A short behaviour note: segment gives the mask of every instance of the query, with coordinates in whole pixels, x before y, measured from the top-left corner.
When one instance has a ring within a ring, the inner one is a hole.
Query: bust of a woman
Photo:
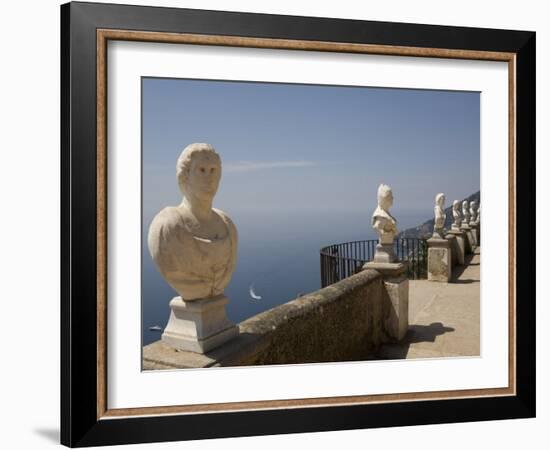
[[[435,198],[434,213],[434,228],[433,237],[444,239],[444,227],[446,216],[444,209],[445,197],[444,193],[438,193]]]
[[[452,212],[454,221],[452,227],[453,230],[460,230],[460,229],[462,222],[462,217],[460,211],[460,201],[456,199],[453,203]]]
[[[211,145],[203,143],[194,143],[184,149],[177,162],[176,171],[179,187],[184,197],[179,206],[163,208],[154,218],[149,228],[148,239],[149,251],[161,274],[185,301],[213,297],[222,294],[229,282],[236,263],[238,239],[236,227],[225,213],[211,206],[218,188],[221,176],[221,161],[219,156]]]

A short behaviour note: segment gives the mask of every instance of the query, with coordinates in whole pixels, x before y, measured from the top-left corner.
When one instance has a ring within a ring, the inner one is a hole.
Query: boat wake
[[[252,283],[249,288],[249,293],[252,299],[257,300],[261,300],[262,298],[262,296],[258,295],[254,292],[254,286]]]

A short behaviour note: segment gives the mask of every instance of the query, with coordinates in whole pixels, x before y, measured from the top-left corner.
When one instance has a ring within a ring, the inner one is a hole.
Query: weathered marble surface
[[[444,239],[444,227],[446,215],[444,210],[445,196],[443,193],[438,193],[435,198],[434,214],[435,218],[434,223],[434,228],[432,237],[440,239]]]
[[[223,293],[230,280],[236,264],[238,240],[237,230],[230,218],[222,211],[211,207],[221,179],[221,159],[212,146],[204,143],[195,143],[186,147],[177,160],[176,171],[179,188],[184,197],[178,206],[166,207],[157,214],[149,227],[148,240],[149,251],[161,275],[180,296],[173,299],[170,303],[171,312],[169,321],[162,336],[163,341],[174,348],[202,353],[219,345],[238,334],[238,328],[227,319],[225,309],[228,300]]]
[[[465,240],[467,239],[465,232],[458,230],[451,229],[448,233],[456,238],[456,245],[454,249],[456,253],[456,263],[459,265],[463,265],[465,260],[466,246]],[[453,247],[450,248],[453,250]]]
[[[390,312],[386,319],[385,328],[391,340],[396,341],[402,340],[405,336],[409,327],[409,281],[406,275],[396,270],[394,275],[384,275],[384,286],[385,290],[384,295],[388,297],[390,308]]]
[[[470,214],[470,218],[469,223],[471,227],[477,223],[477,202],[475,201],[471,201],[470,204],[470,208],[469,210]]]
[[[465,248],[466,253],[473,253],[476,245],[474,237],[472,233],[472,229],[470,226],[470,219],[469,202],[465,199],[462,204],[463,221],[461,226],[461,230],[465,232],[466,237]]]
[[[469,204],[467,200],[464,200],[462,204],[463,224],[469,224],[470,220]]]
[[[389,210],[393,204],[393,194],[391,189],[388,185],[382,184],[378,187],[377,200],[378,204],[372,215],[371,224],[374,230],[378,233],[379,241],[375,251],[374,261],[382,263],[393,263],[396,259],[393,247],[394,240],[397,233],[397,221],[391,214]]]
[[[473,245],[474,247],[478,245],[477,222],[477,202],[475,201],[471,201],[469,205],[470,219],[468,223],[470,227],[470,233],[473,241]]]
[[[469,249],[470,249],[469,253],[473,253],[476,247],[476,242],[475,237],[474,237],[472,228],[471,228],[468,224],[467,229],[463,228],[463,231],[465,231],[468,243],[469,244],[465,246]]]
[[[379,239],[373,260],[366,263],[362,268],[376,270],[384,276],[384,295],[388,300],[391,306],[389,315],[386,319],[385,325],[389,337],[393,340],[402,340],[408,329],[408,302],[409,294],[408,290],[409,282],[405,274],[407,267],[406,263],[398,261],[394,252],[394,240],[397,233],[397,220],[390,214],[389,210],[393,204],[393,194],[389,185],[381,184],[378,189],[377,196],[377,207],[372,214],[372,226],[378,234]]]
[[[460,230],[460,229],[462,222],[462,217],[460,211],[460,201],[458,200],[454,200],[453,203],[452,212],[454,221],[453,222],[451,229],[456,231]]]
[[[445,239],[431,238],[427,240],[428,246],[428,280],[431,281],[447,282],[450,280],[452,267],[451,250],[449,241]]]
[[[177,178],[180,189],[184,197],[180,205],[173,207],[166,207],[157,214],[150,225],[148,236],[148,246],[152,257],[159,271],[164,278],[185,301],[211,297],[222,294],[230,280],[236,264],[238,240],[237,230],[230,218],[223,211],[212,208],[212,203],[218,188],[221,176],[221,161],[219,156],[209,144],[191,144],[182,153],[177,162]]]
[[[225,295],[219,295],[215,297],[193,301],[185,301],[179,296],[172,299],[170,303],[171,314],[167,325],[162,335],[162,341],[173,348],[200,353],[206,353],[238,335],[238,327],[226,318],[225,306],[229,300]]]
[[[450,270],[459,264],[459,257],[458,252],[459,254],[457,238],[454,234],[448,233],[445,235],[445,239],[449,242],[449,246],[451,251],[451,262],[452,266]]]

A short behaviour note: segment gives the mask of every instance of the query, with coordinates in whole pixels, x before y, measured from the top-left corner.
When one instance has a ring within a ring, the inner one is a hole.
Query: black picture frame
[[[532,241],[535,234],[535,60],[536,34],[532,32],[258,14],[73,2],[61,6],[61,351],[61,444],[73,447],[321,431],[535,417],[535,246]],[[97,260],[97,85],[96,74],[98,29],[130,30],[342,43],[514,53],[516,72],[515,156],[516,166],[516,260],[531,263],[516,266],[516,395],[475,398],[397,402],[247,411],[219,412],[116,418],[102,417],[98,412],[98,351]]]

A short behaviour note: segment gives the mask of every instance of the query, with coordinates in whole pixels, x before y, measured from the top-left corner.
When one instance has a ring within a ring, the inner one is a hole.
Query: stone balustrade
[[[443,238],[441,231],[446,216],[443,209],[444,195],[439,193],[436,197],[436,223],[433,236],[428,241],[428,281],[450,282],[453,266],[465,264],[465,255],[472,254],[479,243],[480,216],[477,202],[464,200],[462,204],[462,215],[460,211],[460,204],[459,200],[454,200],[452,210],[454,221],[450,230]],[[440,200],[443,195],[443,201]]]
[[[383,274],[375,270],[367,269],[334,284],[263,312],[240,323],[238,336],[222,345],[204,354],[189,351],[177,350],[160,340],[144,347],[143,352],[143,369],[193,368],[219,366],[236,366],[364,360],[373,357],[381,344],[399,340],[399,329],[408,326],[404,321],[404,313],[408,318],[408,304],[396,305],[395,284],[388,285]]]

